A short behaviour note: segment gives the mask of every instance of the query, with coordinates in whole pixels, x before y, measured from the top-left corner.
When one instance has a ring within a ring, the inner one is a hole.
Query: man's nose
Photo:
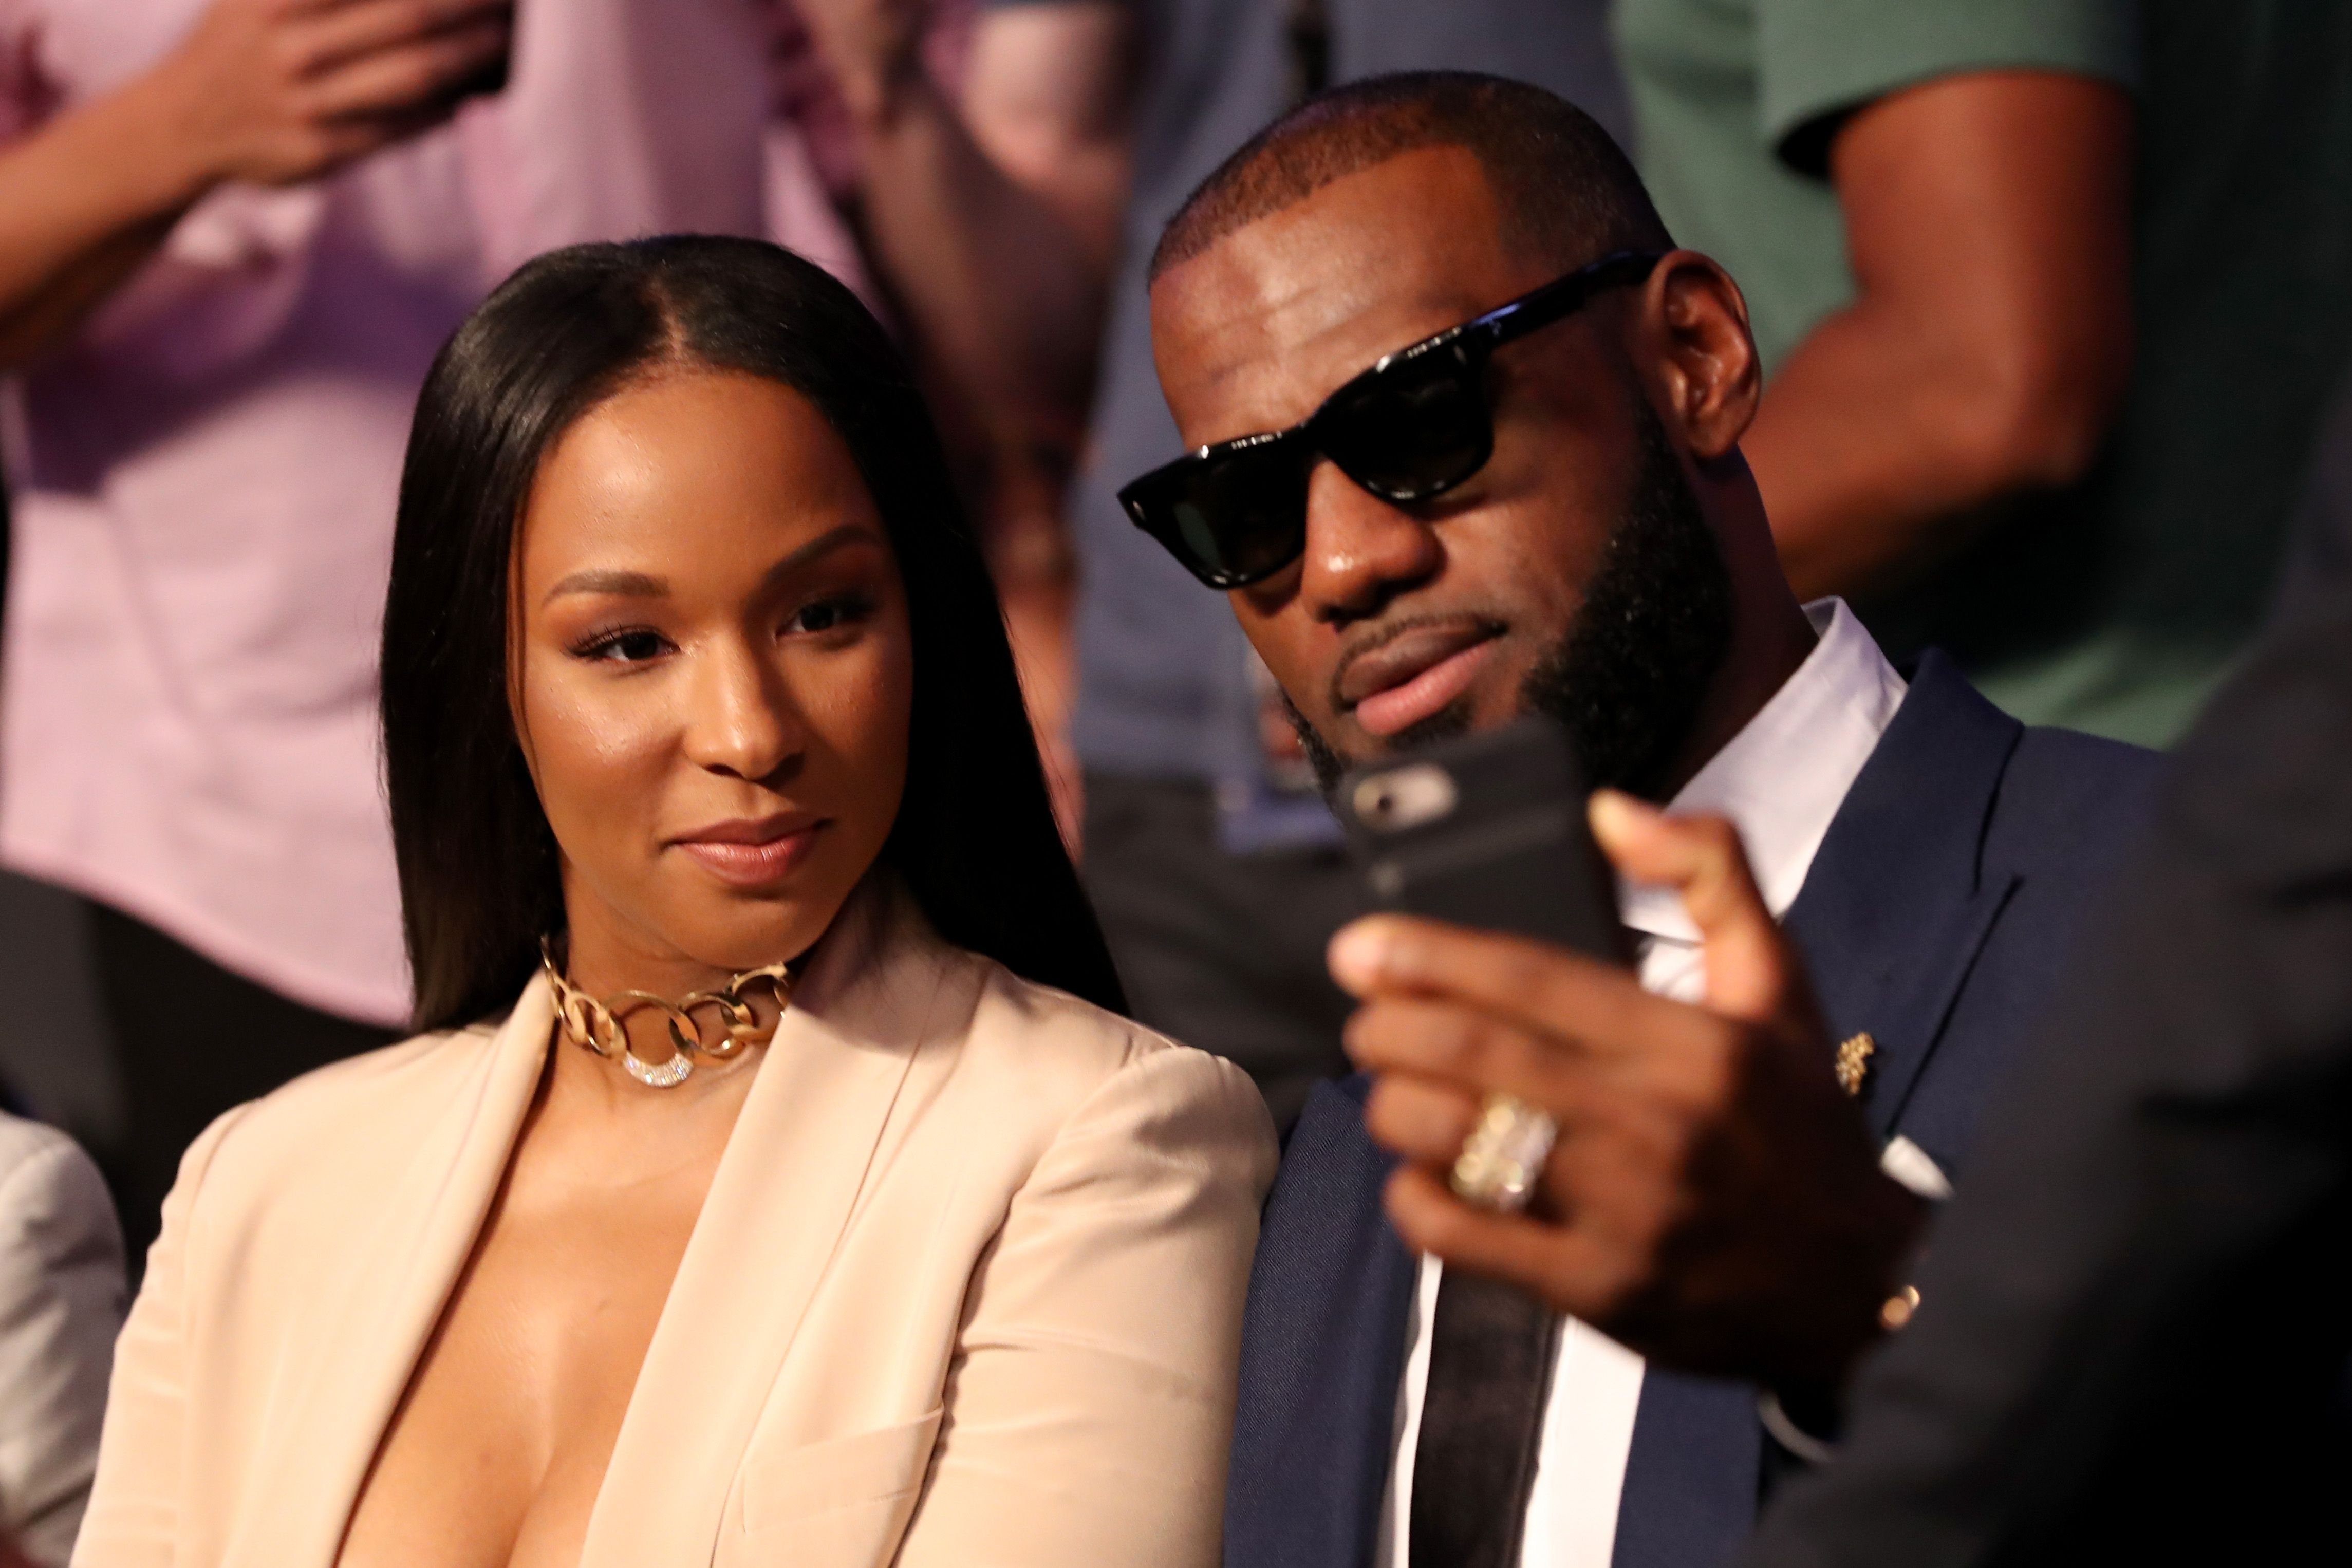
[[[688,760],[699,767],[753,782],[766,781],[780,772],[801,751],[805,731],[779,670],[745,639],[733,639],[703,651],[688,689],[684,746]]]
[[[1393,597],[1433,577],[1444,563],[1444,548],[1430,522],[1367,491],[1328,460],[1318,464],[1310,475],[1307,500],[1307,534],[1299,590],[1305,605],[1315,619],[1339,626],[1379,614]]]

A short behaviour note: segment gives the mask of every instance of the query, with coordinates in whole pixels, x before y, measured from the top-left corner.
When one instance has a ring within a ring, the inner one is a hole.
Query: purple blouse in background
[[[509,88],[441,128],[308,187],[219,189],[185,216],[155,260],[61,352],[0,389],[0,437],[16,529],[0,658],[0,862],[111,903],[299,1002],[385,1024],[405,1017],[410,996],[377,752],[374,659],[401,457],[415,396],[434,352],[491,284],[532,254],[570,242],[679,230],[766,235],[806,254],[873,297],[834,197],[855,165],[797,18],[729,0],[520,0]],[[122,83],[165,56],[202,14],[207,0],[0,0],[0,138],[20,133]],[[950,54],[968,5],[943,6],[935,64]]]

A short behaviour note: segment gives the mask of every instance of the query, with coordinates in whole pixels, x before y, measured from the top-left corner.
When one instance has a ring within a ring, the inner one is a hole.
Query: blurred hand
[[[1878,1314],[1925,1216],[1923,1203],[1881,1172],[1867,1124],[1833,1079],[1832,1047],[1800,966],[1758,894],[1733,827],[1717,818],[1670,818],[1622,795],[1596,795],[1591,818],[1604,850],[1627,877],[1678,889],[1705,941],[1706,1003],[1692,1006],[1644,993],[1631,973],[1541,943],[1395,916],[1373,916],[1343,929],[1329,950],[1333,976],[1363,1003],[1347,1028],[1350,1056],[1379,1076],[1366,1111],[1372,1136],[1406,1159],[1387,1190],[1388,1211],[1407,1245],[1454,1265],[1517,1283],[1649,1357],[1686,1370],[1781,1384],[1836,1379],[1879,1331]],[[1507,1217],[1469,1205],[1453,1195],[1446,1178],[1488,1091],[1510,1092],[1553,1115],[1561,1130],[1530,1214]]]
[[[887,115],[900,89],[922,73],[921,48],[931,8],[930,0],[794,0],[794,5],[853,113],[862,121]]]
[[[445,120],[457,107],[457,89],[497,62],[509,47],[512,0],[216,0],[184,45],[150,79],[172,119],[176,144],[199,165],[205,180],[283,184],[311,179]]]

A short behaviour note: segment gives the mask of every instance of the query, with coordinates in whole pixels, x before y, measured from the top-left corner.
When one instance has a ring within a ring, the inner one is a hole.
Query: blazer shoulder
[[[314,1172],[344,1163],[357,1151],[395,1146],[400,1140],[385,1138],[411,1109],[422,1119],[446,1109],[455,1085],[493,1048],[499,1018],[459,1028],[432,1032],[323,1066],[222,1114],[190,1149],[191,1161],[202,1152],[204,1166],[266,1172],[296,1164]],[[190,1177],[190,1161],[183,1162],[181,1181]]]
[[[979,993],[965,1041],[965,1070],[977,1068],[1000,1089],[1003,1101],[1025,1108],[1023,1114],[1060,1126],[1105,1093],[1143,1093],[1170,1109],[1205,1112],[1217,1123],[1272,1143],[1271,1121],[1252,1080],[1234,1064],[1175,1040],[1069,993],[1024,979],[990,958],[963,954],[978,969]]]
[[[20,1172],[37,1169],[45,1163],[87,1162],[87,1158],[68,1135],[44,1123],[0,1111],[0,1187],[16,1178]]]
[[[94,1237],[106,1240],[119,1258],[121,1248],[112,1202],[95,1163],[69,1135],[45,1124],[0,1112],[0,1237],[17,1238],[38,1230],[46,1241],[73,1249],[79,1237]]]
[[[2012,863],[2105,859],[2146,826],[2164,764],[2163,754],[2141,747],[2064,729],[2026,728],[2007,766],[1995,801],[1989,836]]]

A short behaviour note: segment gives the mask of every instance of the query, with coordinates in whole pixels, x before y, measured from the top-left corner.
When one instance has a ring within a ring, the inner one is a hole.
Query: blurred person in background
[[[1246,1067],[1286,1126],[1314,1081],[1345,1068],[1338,1039],[1347,1005],[1322,968],[1324,939],[1361,905],[1357,884],[1275,689],[1226,612],[1129,523],[1114,495],[1118,483],[1182,450],[1151,365],[1144,269],[1160,228],[1193,187],[1256,131],[1311,89],[1402,68],[1464,68],[1520,78],[1558,92],[1619,131],[1625,115],[1597,0],[992,0],[976,23],[961,102],[917,68],[900,0],[799,0],[859,130],[864,231],[905,310],[966,399],[999,421],[1000,443],[1073,468],[1063,514],[1076,570],[1071,751],[1084,776],[1084,869],[1138,1018]],[[1031,530],[1029,550],[1051,555],[1051,535]]]
[[[410,1009],[373,716],[375,647],[400,450],[426,363],[492,281],[537,251],[575,240],[673,229],[773,236],[872,292],[839,199],[845,191],[838,103],[788,7],[690,0],[0,0],[0,369],[5,369],[5,461],[15,514],[0,687],[0,862],[88,900],[101,1015],[124,1104],[123,1139],[111,1162],[132,1246],[144,1244],[182,1149],[215,1114],[312,1066],[387,1039]]]
[[[2308,479],[2296,508],[2280,577],[2277,613],[2282,619],[2303,610],[2325,595],[2352,583],[2352,374],[2339,380],[2315,441]]]
[[[92,1481],[114,1342],[127,1306],[123,1244],[108,1191],[92,1162],[63,1132],[0,1111],[0,1568],[28,1563],[60,1568],[69,1557]]]
[[[1952,652],[1985,692],[2018,716],[2161,746],[2194,714],[2263,616],[2315,425],[2352,336],[2352,6],[2291,0],[2011,0],[1945,6],[1891,0],[1622,0],[1612,21],[1635,110],[1642,168],[1676,236],[1726,262],[1746,291],[1770,381],[1748,448],[1800,595],[1845,594],[1897,656],[1930,644]]]

